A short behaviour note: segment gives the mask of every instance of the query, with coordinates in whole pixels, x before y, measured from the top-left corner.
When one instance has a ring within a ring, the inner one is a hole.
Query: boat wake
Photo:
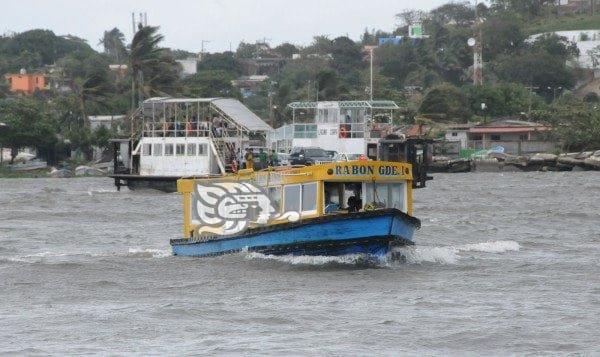
[[[333,266],[337,265],[342,266],[351,266],[355,267],[370,266],[379,266],[381,263],[381,258],[374,256],[370,256],[362,254],[353,254],[337,256],[322,256],[300,255],[271,255],[254,252],[247,252],[244,257],[248,260],[263,260],[274,261],[295,266]]]
[[[520,247],[519,243],[514,241],[493,241],[486,242],[467,244],[455,246],[443,246],[439,247],[433,246],[410,246],[397,248],[392,251],[392,260],[404,262],[411,264],[431,263],[448,264],[456,264],[461,258],[461,252],[472,252],[491,253],[498,254],[513,251],[519,251]]]
[[[63,263],[72,261],[76,261],[80,262],[90,258],[124,257],[143,258],[164,258],[172,255],[170,249],[161,249],[134,247],[130,247],[127,251],[109,252],[53,252],[49,251],[23,255],[4,256],[0,258],[0,262],[25,263],[33,264],[34,263]]]
[[[490,242],[475,243],[456,246],[409,246],[396,248],[386,255],[382,257],[359,254],[336,256],[281,255],[269,255],[253,252],[245,252],[245,258],[249,260],[261,260],[274,261],[295,266],[340,266],[363,267],[391,267],[399,264],[424,264],[431,263],[445,265],[457,264],[466,252],[473,252],[497,254],[520,250],[520,244],[514,241],[494,241]]]

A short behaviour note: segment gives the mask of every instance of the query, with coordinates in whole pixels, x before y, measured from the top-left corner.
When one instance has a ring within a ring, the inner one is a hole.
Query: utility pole
[[[131,108],[132,114],[135,109],[135,80],[133,72],[133,68],[129,68],[131,75],[131,82],[132,80],[131,87]],[[133,43],[133,38],[135,37],[136,31],[135,19],[135,15],[132,11],[131,15],[132,25],[132,45]],[[131,67],[131,62],[130,65]]]
[[[208,40],[201,40],[201,48],[200,57],[201,57],[200,59],[202,62],[204,54],[204,50],[205,46],[204,48],[205,43],[209,43],[212,41]]]
[[[474,28],[475,32],[475,43],[473,47],[474,53],[473,75],[473,79],[474,85],[483,85],[483,64],[482,53],[483,49],[482,26],[482,22],[480,19],[478,12],[478,5],[476,0],[475,3],[475,24]]]
[[[373,85],[373,48],[371,48],[370,53],[370,91],[369,89],[370,95],[370,101],[373,101],[373,94],[374,90]]]

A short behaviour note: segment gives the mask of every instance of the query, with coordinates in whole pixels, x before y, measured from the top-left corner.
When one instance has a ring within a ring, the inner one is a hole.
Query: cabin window
[[[458,133],[456,132],[452,132],[451,136],[456,137],[458,136]]]
[[[339,119],[339,109],[337,108],[331,108],[327,109],[318,109],[317,122],[320,123],[337,123]]]
[[[161,156],[162,154],[162,144],[158,143],[157,143],[153,145],[153,156]]]
[[[181,156],[185,155],[185,144],[176,144],[176,154],[177,156]]]
[[[188,143],[187,146],[187,156],[195,156],[196,154],[196,144],[194,143]]]
[[[276,212],[280,212],[281,204],[281,189],[280,185],[275,187],[269,187],[268,190],[268,195],[271,202]]]
[[[151,156],[152,150],[152,144],[144,144],[142,148],[142,155],[145,156]]]
[[[288,211],[297,212],[301,212],[301,185],[288,185],[284,186],[284,212],[290,212]]]
[[[207,144],[198,144],[198,155],[201,156],[206,156],[208,152],[207,148]]]
[[[324,195],[323,200],[325,213],[331,213],[339,211],[341,209],[349,209],[351,205],[354,212],[355,211],[362,208],[364,204],[362,189],[362,183],[359,182],[353,183],[324,182]]]
[[[377,208],[395,208],[406,212],[405,201],[405,195],[406,187],[404,183],[375,183],[377,184],[370,183],[366,183],[365,186],[366,193],[365,198],[365,204],[370,204]]]
[[[317,195],[317,183],[302,184],[302,213],[316,213]]]
[[[173,144],[165,144],[164,155],[167,156],[172,156],[173,154]]]
[[[492,134],[490,137],[491,140],[494,141],[500,141],[501,139],[500,135],[496,134]]]
[[[404,198],[404,194],[405,188],[404,184],[389,184],[389,190],[390,196],[389,207],[398,209],[405,212]]]

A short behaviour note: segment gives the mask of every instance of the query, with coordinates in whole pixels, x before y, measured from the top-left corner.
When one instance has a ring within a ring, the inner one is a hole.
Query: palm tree
[[[133,81],[133,85],[138,88],[138,100],[141,101],[145,97],[159,95],[172,94],[178,90],[178,65],[172,57],[162,48],[157,46],[164,38],[162,35],[157,33],[159,27],[145,26],[140,26],[132,41],[130,51],[130,66],[132,71]]]
[[[99,40],[99,44],[103,45],[105,54],[106,53],[118,63],[125,59],[127,53],[126,48],[124,42],[125,38],[123,33],[116,27],[109,31],[104,31],[103,37]]]
[[[87,78],[83,79],[77,78],[74,83],[74,94],[77,102],[77,106],[81,116],[83,125],[87,127],[90,125],[87,117],[87,105],[91,103],[102,105],[104,105],[106,101],[107,95],[111,90],[112,86],[105,73],[98,72],[90,74]]]

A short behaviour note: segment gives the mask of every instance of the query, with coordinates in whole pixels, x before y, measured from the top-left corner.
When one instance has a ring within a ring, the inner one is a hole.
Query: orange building
[[[7,78],[11,92],[20,92],[28,94],[33,94],[37,90],[44,90],[46,85],[45,78],[43,74],[31,74],[23,73],[23,71],[18,74],[9,74],[5,76]]]

